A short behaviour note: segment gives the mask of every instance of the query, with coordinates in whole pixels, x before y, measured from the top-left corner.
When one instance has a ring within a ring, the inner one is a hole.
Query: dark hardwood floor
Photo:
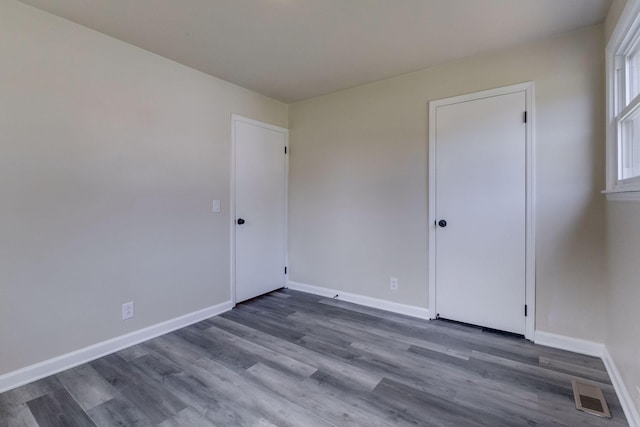
[[[9,426],[279,426],[523,426],[621,426],[627,424],[605,368],[599,359],[535,345],[521,339],[443,321],[429,322],[299,292],[280,290],[240,305],[232,311],[0,395],[0,426]],[[576,378],[596,383],[603,388],[613,419],[601,419],[575,410],[570,380]]]

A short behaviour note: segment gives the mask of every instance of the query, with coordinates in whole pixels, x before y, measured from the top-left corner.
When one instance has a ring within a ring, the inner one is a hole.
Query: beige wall
[[[640,376],[640,323],[637,315],[640,302],[640,202],[608,202],[607,208],[608,266],[609,275],[608,302],[608,317],[605,343],[618,369],[636,408],[640,412]]]
[[[153,324],[229,300],[229,247],[230,127],[232,112],[287,127],[287,106],[12,0],[0,0],[0,255],[0,374]],[[121,321],[121,303],[131,300],[136,301],[136,319]],[[211,213],[211,199],[222,199],[222,213]]]
[[[291,168],[290,173],[290,280],[427,308],[428,301],[427,204],[427,101],[532,80],[536,83],[537,228],[537,329],[600,342],[604,341],[604,200],[598,192],[604,188],[604,57],[603,26],[596,26],[553,39],[499,53],[474,57],[290,105]],[[395,294],[389,290],[389,276],[399,277],[399,289]]]
[[[609,11],[604,24],[605,28],[605,40],[609,40],[618,21],[627,3],[627,0],[613,0],[610,7]]]
[[[640,413],[640,361],[640,323],[637,314],[640,301],[640,203],[607,202],[606,221],[608,266],[608,299],[607,310],[608,314],[605,344],[619,371],[638,413]],[[614,0],[606,22],[607,27],[606,38],[610,38],[627,0]]]

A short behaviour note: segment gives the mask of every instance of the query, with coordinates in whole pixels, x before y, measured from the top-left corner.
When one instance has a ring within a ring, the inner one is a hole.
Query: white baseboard
[[[0,376],[0,393],[57,373],[123,349],[195,323],[230,310],[233,306],[231,300],[223,303],[203,309],[181,316],[111,339],[47,360],[26,367]]]
[[[640,415],[635,405],[631,394],[622,379],[620,372],[619,372],[611,355],[605,345],[602,358],[617,395],[622,407],[630,427],[640,427]]]
[[[604,344],[586,340],[536,330],[534,336],[534,342],[537,344],[582,354],[601,358],[603,356],[604,348]]]
[[[337,296],[337,299],[361,305],[384,310],[405,315],[422,319],[429,319],[429,313],[428,309],[416,306],[408,305],[370,297],[341,291],[334,289],[325,288],[296,282],[289,281],[287,285],[290,289],[301,291],[332,298]]]

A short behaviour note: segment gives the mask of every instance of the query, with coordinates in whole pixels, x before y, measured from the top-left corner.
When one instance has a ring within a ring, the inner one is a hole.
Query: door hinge
[[[285,265],[284,269],[284,273],[286,276],[287,272],[287,268]]]
[[[523,117],[524,123],[527,123],[527,112],[526,110],[523,114]]]
[[[286,145],[284,148],[284,153],[287,154],[287,150],[288,152]]]
[[[526,318],[528,315],[528,307],[526,304],[524,307],[524,314]]]

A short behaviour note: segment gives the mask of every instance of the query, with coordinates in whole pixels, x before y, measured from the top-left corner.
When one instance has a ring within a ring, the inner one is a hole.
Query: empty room
[[[640,426],[640,211],[640,0],[0,0],[0,426],[337,426]]]

